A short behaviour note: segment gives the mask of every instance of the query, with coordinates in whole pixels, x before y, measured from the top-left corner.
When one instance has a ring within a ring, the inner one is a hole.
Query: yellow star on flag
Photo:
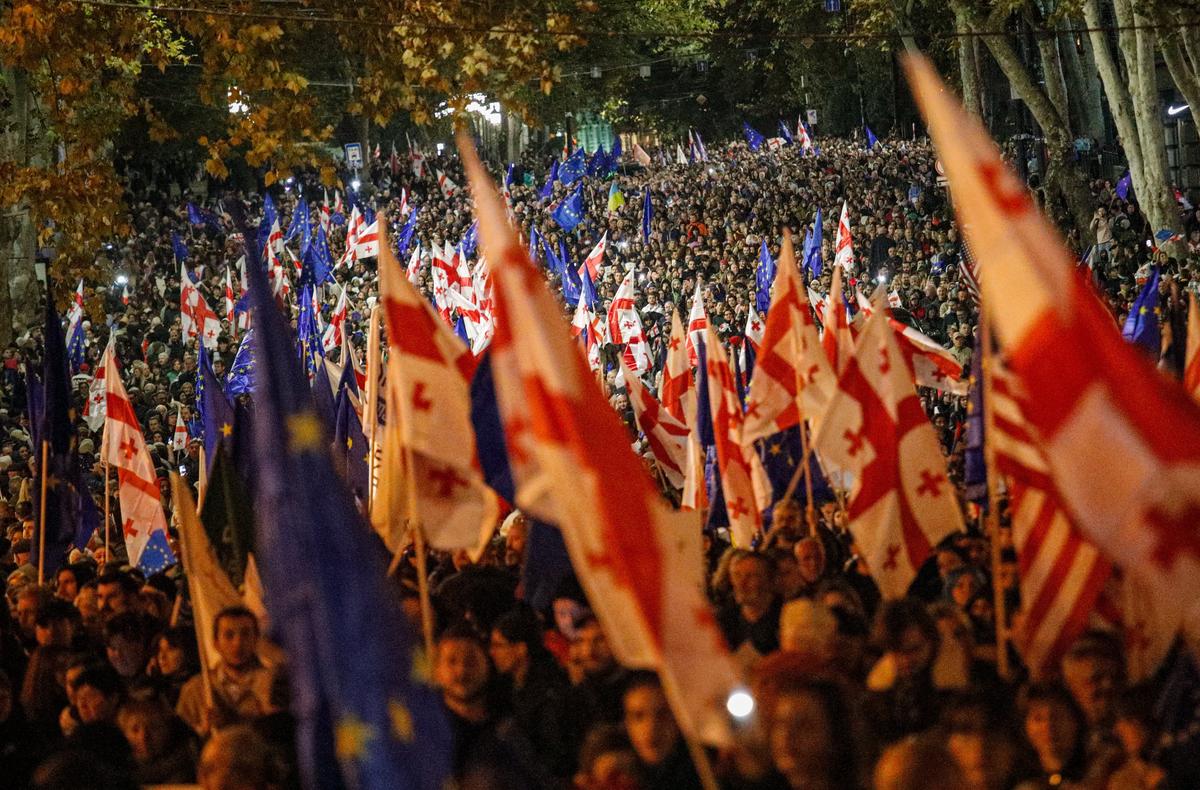
[[[335,754],[340,761],[353,760],[360,760],[366,755],[368,743],[377,737],[372,728],[353,715],[348,715],[341,718],[335,726]]]
[[[388,703],[388,713],[391,723],[392,734],[397,739],[405,743],[409,743],[413,741],[415,733],[414,725],[411,713],[406,705],[398,700],[392,698]]]
[[[232,432],[232,425],[228,423],[222,423],[220,429],[222,436],[227,437],[231,436]]]
[[[289,450],[293,452],[300,452],[316,450],[320,446],[322,439],[322,428],[319,420],[316,415],[310,412],[303,412],[291,415],[286,418],[286,427],[288,434],[288,442]]]
[[[423,647],[417,647],[412,650],[410,676],[412,680],[429,686],[432,682],[432,665],[429,657],[426,653]]]

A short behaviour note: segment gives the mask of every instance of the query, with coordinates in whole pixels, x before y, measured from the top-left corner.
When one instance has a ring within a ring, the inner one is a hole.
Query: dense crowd
[[[801,502],[777,504],[769,532],[754,550],[730,548],[723,533],[706,534],[709,594],[728,645],[752,680],[757,715],[739,727],[738,747],[709,754],[700,771],[677,727],[657,676],[619,666],[578,582],[567,573],[537,602],[526,595],[526,546],[534,525],[510,513],[480,561],[433,553],[427,558],[437,634],[431,672],[454,730],[454,774],[462,787],[699,788],[707,770],[728,788],[1187,788],[1200,786],[1198,678],[1185,650],[1176,650],[1158,674],[1130,681],[1120,634],[1092,628],[1067,650],[1055,672],[1034,677],[1010,649],[1007,678],[997,671],[996,602],[1018,612],[1017,564],[1006,529],[988,538],[980,522],[939,546],[904,600],[884,601],[856,553],[839,501],[821,504],[815,530],[804,523]],[[0,607],[0,786],[78,788],[197,782],[206,789],[296,787],[298,780],[285,663],[269,660],[259,619],[250,608],[225,608],[214,622],[215,667],[203,674],[179,566],[147,577],[127,563],[119,530],[97,533],[40,586],[30,557],[38,495],[24,372],[41,366],[42,331],[34,326],[3,352],[0,466],[9,479],[0,499],[1,547],[9,607]],[[577,267],[606,232],[609,246],[596,288],[602,313],[630,265],[637,272],[637,300],[654,360],[662,358],[673,309],[686,316],[699,281],[710,322],[725,341],[740,342],[755,295],[761,242],[777,257],[783,227],[801,239],[821,209],[823,271],[808,282],[814,294],[828,294],[841,203],[847,201],[857,260],[848,288],[894,292],[895,313],[970,363],[978,309],[960,265],[963,245],[928,142],[894,140],[868,151],[857,141],[828,140],[814,157],[792,148],[757,153],[737,143],[689,165],[622,166],[613,177],[627,201],[611,210],[609,179],[585,179],[585,220],[574,233],[562,232],[546,209],[573,189],[560,183],[542,199],[547,163],[529,153],[512,169],[511,207],[525,239],[533,226],[549,248]],[[203,461],[198,438],[171,449],[175,422],[194,423],[198,346],[181,329],[176,234],[188,248],[187,264],[209,304],[221,314],[227,273],[241,255],[242,239],[228,227],[189,224],[186,202],[215,211],[239,200],[256,220],[264,197],[204,183],[178,184],[166,172],[128,174],[134,233],[100,253],[113,283],[87,283],[86,358],[73,382],[79,410],[111,331],[123,377],[169,504],[168,469],[197,482]],[[1187,294],[1200,287],[1200,212],[1181,197],[1179,231],[1184,237],[1172,256],[1146,244],[1156,232],[1110,180],[1092,182],[1094,247],[1069,237],[1120,323],[1154,264],[1160,266],[1163,317],[1181,346]],[[413,243],[423,251],[467,236],[472,220],[468,194],[439,189],[434,171],[466,183],[454,157],[428,156],[425,175],[375,160],[355,199],[385,214],[397,234],[406,219],[402,204],[419,211]],[[356,348],[365,347],[367,314],[376,299],[375,259],[366,257],[333,271],[351,306],[346,330]],[[946,392],[921,391],[958,480],[964,446],[965,401]],[[105,497],[99,433],[80,418],[76,446],[87,484],[98,503]],[[300,194],[317,208],[323,190],[309,174],[271,188],[281,217],[288,218]],[[407,612],[419,621],[417,563],[410,549],[395,578]],[[238,329],[225,320],[211,358],[216,376],[225,379],[238,347]],[[649,188],[654,211],[647,242],[643,237],[642,192]],[[346,226],[334,216],[329,246],[340,255]],[[338,292],[328,287],[323,309],[327,318]],[[416,282],[430,292],[428,260]],[[1001,563],[992,563],[992,540],[1001,542]],[[616,352],[605,348],[611,384]]]

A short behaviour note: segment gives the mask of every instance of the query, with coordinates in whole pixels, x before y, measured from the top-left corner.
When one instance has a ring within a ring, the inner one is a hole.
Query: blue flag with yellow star
[[[580,147],[564,161],[558,170],[558,180],[565,185],[569,186],[585,175],[587,168],[586,155],[582,147]]]
[[[326,425],[317,414],[289,325],[275,306],[264,272],[250,266],[248,273],[257,338],[254,353],[259,383],[255,396],[254,441],[255,452],[256,554],[270,616],[288,656],[293,712],[297,719],[297,760],[305,788],[353,787],[358,790],[441,789],[449,776],[452,740],[439,695],[427,681],[428,661],[417,660],[416,641],[387,573],[390,556],[358,511],[351,493],[334,468]]]
[[[771,504],[764,514],[764,529],[769,528],[775,506],[783,499],[791,480],[803,458],[802,445],[799,426],[794,426],[786,430],[761,439],[755,443],[771,486]],[[811,478],[814,504],[835,500],[835,496],[826,479],[815,455],[809,455],[809,473]],[[792,496],[792,502],[803,506],[807,500],[807,488],[802,477]]]
[[[1123,327],[1122,336],[1128,341],[1145,349],[1157,358],[1161,349],[1161,336],[1159,298],[1159,290],[1160,272],[1158,267],[1154,267],[1151,274],[1131,308]]]
[[[583,208],[582,185],[562,200],[552,213],[552,217],[565,232],[572,232],[583,220]]]
[[[252,326],[244,335],[231,365],[225,388],[225,392],[230,401],[235,400],[238,396],[251,393],[255,388],[255,368],[253,348],[255,331]]]
[[[84,490],[77,454],[65,343],[61,321],[54,307],[53,294],[47,290],[45,311],[43,371],[40,379],[30,370],[27,388],[35,470],[34,482],[40,486],[42,477],[42,445],[46,446],[45,484],[46,488],[44,523],[35,499],[34,530],[30,563],[38,566],[43,532],[45,547],[44,569],[51,579],[65,560],[65,555],[80,531],[80,521],[83,517],[82,498],[90,495]]]
[[[301,358],[305,364],[305,369],[310,381],[317,373],[318,369],[323,363],[324,351],[313,302],[314,296],[314,290],[312,286],[306,286],[301,289],[299,299],[299,315],[297,320],[298,344]]]
[[[355,408],[355,399],[359,397],[359,390],[352,370],[348,364],[343,369],[335,400],[335,421],[333,451],[336,469],[356,498],[365,502],[369,483],[369,449],[360,418]]]
[[[218,444],[222,440],[231,445],[234,422],[234,412],[212,367],[207,350],[201,347],[198,357],[196,392],[196,408],[200,425],[200,434],[203,438],[208,463],[211,468]]]

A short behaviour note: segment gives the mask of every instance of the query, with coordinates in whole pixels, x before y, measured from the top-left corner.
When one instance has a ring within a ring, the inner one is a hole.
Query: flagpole
[[[379,346],[381,317],[378,304],[371,309],[369,320],[366,369],[367,380],[363,406],[363,428],[368,441],[368,470],[367,513],[371,513],[374,505],[378,471],[377,442],[379,379],[379,370],[381,359]],[[353,364],[349,357],[344,364]]]
[[[104,528],[103,537],[106,562],[108,562],[109,554],[109,527],[111,515],[111,489],[110,466],[106,459],[104,464]]]
[[[46,518],[47,479],[48,445],[48,439],[43,439],[41,446],[41,465],[40,469],[41,481],[41,488],[39,528],[39,547],[37,577],[38,586],[43,585],[44,581]]]
[[[1000,583],[1001,558],[998,477],[991,438],[993,434],[993,410],[990,403],[992,355],[989,323],[985,300],[981,300],[980,341],[980,354],[983,379],[984,437],[983,445],[987,484],[988,512],[987,520],[990,534],[997,659],[997,671],[1001,679],[1007,681],[1010,675],[1008,648],[1009,640],[1005,593]]]
[[[813,491],[811,465],[811,459],[808,450],[808,428],[806,420],[801,420],[800,429],[803,474],[806,492],[806,519],[811,537],[817,537],[817,525],[813,500]]]
[[[680,726],[679,730],[684,740],[700,781],[703,790],[719,790],[719,786],[710,761],[702,746],[691,731],[690,722],[688,726]],[[660,662],[659,676],[670,708],[674,711],[686,710],[685,696],[671,671],[664,662]]]
[[[201,507],[204,501],[208,485],[207,464],[206,451],[202,442],[198,452],[199,462],[198,483],[197,510]]]

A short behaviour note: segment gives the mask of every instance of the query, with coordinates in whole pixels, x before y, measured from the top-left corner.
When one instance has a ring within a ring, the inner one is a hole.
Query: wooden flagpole
[[[991,370],[993,362],[988,314],[985,308],[986,301],[981,301],[980,344],[979,352],[983,379],[984,437],[983,445],[987,482],[988,512],[987,520],[990,534],[997,661],[997,671],[1001,679],[1007,681],[1010,676],[1008,649],[1009,639],[1005,594],[1000,582],[1001,557],[999,505],[999,477],[995,462],[992,440],[993,432],[993,410],[989,401],[991,394]]]
[[[109,554],[109,528],[111,517],[111,486],[110,465],[106,460],[104,463],[104,526],[103,537],[106,562],[108,562]]]
[[[811,458],[808,448],[808,422],[802,419],[799,427],[801,441],[803,474],[806,491],[806,519],[810,535],[814,537],[817,535],[817,524],[813,499],[813,490],[811,466]]]
[[[40,467],[41,485],[41,493],[39,510],[38,537],[39,547],[37,577],[37,583],[40,588],[44,582],[46,517],[48,444],[48,439],[43,439],[41,446],[41,463]]]

